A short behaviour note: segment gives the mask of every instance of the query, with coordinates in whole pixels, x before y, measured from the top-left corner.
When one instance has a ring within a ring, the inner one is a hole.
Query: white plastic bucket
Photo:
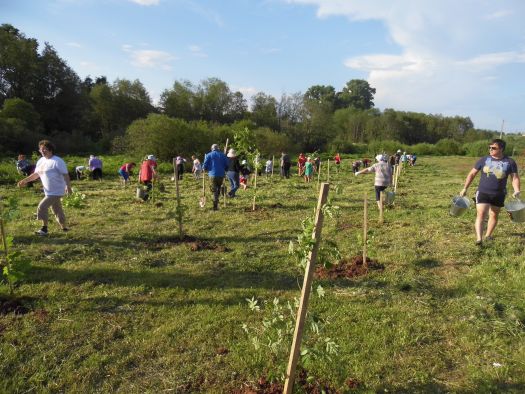
[[[513,222],[522,223],[520,222],[525,222],[525,202],[524,202],[520,200],[515,200],[509,202],[505,204],[505,208],[509,213]]]
[[[145,200],[144,199],[146,195],[146,191],[141,187],[137,187],[136,190],[136,198]]]
[[[452,200],[452,204],[449,213],[451,214],[450,215],[458,217],[462,215],[470,206],[470,202],[468,198],[459,196],[455,196]]]

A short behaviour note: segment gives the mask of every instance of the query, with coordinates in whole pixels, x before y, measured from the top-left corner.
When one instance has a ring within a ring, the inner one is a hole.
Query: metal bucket
[[[136,190],[136,198],[144,200],[147,194],[146,190],[143,190],[145,189],[141,187],[137,187]]]
[[[524,202],[520,200],[515,200],[509,202],[505,204],[505,208],[510,215],[513,222],[522,223],[520,222],[525,222],[525,202]]]
[[[451,214],[450,215],[458,217],[462,215],[470,206],[470,202],[468,198],[459,196],[455,196],[452,200],[452,204],[449,213]]]
[[[385,194],[385,201],[386,205],[392,205],[394,202],[395,196],[395,192],[391,191],[387,191]]]

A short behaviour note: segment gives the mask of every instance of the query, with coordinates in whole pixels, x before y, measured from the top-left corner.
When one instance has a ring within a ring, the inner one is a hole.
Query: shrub
[[[437,142],[435,146],[436,153],[440,155],[464,155],[465,151],[464,147],[458,142],[452,139],[445,138],[447,139],[442,139]]]
[[[399,148],[403,151],[407,150],[406,146],[397,141],[393,140],[387,140],[383,141],[373,141],[368,144],[368,153],[375,154],[383,152],[391,154],[395,153]]]
[[[406,152],[418,155],[436,155],[437,151],[435,145],[427,143],[421,143],[409,147],[409,150]]]

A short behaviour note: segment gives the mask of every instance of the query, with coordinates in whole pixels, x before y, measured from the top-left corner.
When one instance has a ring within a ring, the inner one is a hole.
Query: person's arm
[[[66,185],[66,190],[67,194],[71,194],[72,192],[71,184],[69,174],[67,173],[63,175]]]
[[[511,175],[512,181],[512,185],[514,190],[513,197],[518,198],[520,198],[520,192],[521,194],[520,185],[520,178],[518,174],[519,173],[512,173]]]
[[[40,177],[40,175],[36,172],[34,172],[34,173],[23,179],[18,182],[18,186],[20,187],[24,187],[26,185],[30,182],[34,181]]]
[[[466,178],[464,185],[464,187],[461,191],[459,195],[462,197],[466,195],[468,187],[470,186],[475,177],[479,171],[478,169],[474,168],[469,172],[469,173]]]

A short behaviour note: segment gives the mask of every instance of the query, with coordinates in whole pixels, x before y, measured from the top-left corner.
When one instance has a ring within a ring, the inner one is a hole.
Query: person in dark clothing
[[[235,150],[234,149],[230,149],[227,155],[228,159],[228,166],[227,170],[226,175],[230,183],[230,190],[227,195],[232,198],[234,198],[236,192],[239,188],[240,184],[240,176],[241,166]]]
[[[282,152],[280,163],[281,173],[281,177],[284,177],[288,179],[290,176],[291,160],[289,156],[289,155],[284,152]]]

